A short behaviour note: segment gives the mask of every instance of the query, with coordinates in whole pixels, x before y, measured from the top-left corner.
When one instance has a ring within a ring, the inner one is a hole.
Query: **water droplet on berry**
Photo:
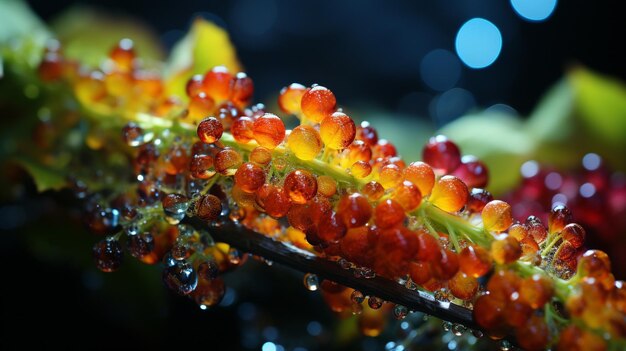
[[[104,272],[112,272],[118,269],[122,263],[123,257],[122,248],[118,240],[111,237],[109,237],[95,244],[93,248],[93,254],[97,268]]]
[[[162,203],[166,221],[171,225],[175,225],[179,224],[181,220],[185,217],[189,204],[187,197],[179,194],[169,194],[163,199]]]
[[[306,273],[304,277],[303,281],[306,288],[310,291],[314,291],[318,290],[319,286],[319,280],[317,276],[317,275],[310,273]]]
[[[177,261],[174,265],[165,268],[162,275],[164,283],[173,291],[181,295],[186,295],[192,292],[196,287],[198,283],[198,277],[196,272],[191,265],[185,262]]]
[[[365,299],[365,297],[363,293],[357,290],[354,290],[351,295],[351,299],[354,303],[359,304],[361,304]]]

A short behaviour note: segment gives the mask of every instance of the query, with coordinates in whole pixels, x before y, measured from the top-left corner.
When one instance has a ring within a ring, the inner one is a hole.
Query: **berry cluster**
[[[177,294],[188,295],[204,308],[217,304],[225,292],[221,274],[243,263],[247,256],[223,243],[215,243],[208,232],[183,224],[184,217],[194,216],[217,228],[225,219],[338,262],[338,269],[349,268],[364,279],[377,274],[403,283],[409,288],[432,292],[436,298],[473,308],[475,321],[495,339],[514,334],[520,346],[533,351],[556,345],[559,350],[603,349],[612,342],[606,336],[622,342],[626,334],[626,296],[623,283],[612,278],[608,256],[600,251],[586,251],[579,260],[576,254],[584,243],[585,229],[573,222],[570,210],[563,205],[553,208],[546,227],[538,217],[528,216],[522,223],[514,221],[514,209],[506,202],[494,199],[485,188],[488,178],[487,166],[471,155],[462,156],[458,146],[443,136],[432,137],[423,149],[423,162],[404,163],[391,142],[379,138],[375,128],[366,121],[358,124],[339,107],[332,91],[322,86],[289,85],[281,91],[278,103],[283,113],[297,116],[300,124],[288,131],[282,119],[259,104],[250,106],[254,83],[245,73],[233,73],[220,66],[189,79],[185,97],[166,96],[162,81],[141,68],[130,42],[124,39],[112,52],[101,69],[87,71],[63,59],[60,48],[47,49],[39,71],[43,81],[63,79],[73,87],[77,101],[88,111],[114,115],[121,110],[127,122],[122,129],[123,150],[129,159],[128,183],[104,197],[101,191],[88,196],[88,223],[94,231],[107,236],[93,247],[97,267],[108,272],[119,269],[125,247],[131,255],[147,263],[164,262],[163,282]],[[319,286],[332,311],[357,313],[363,334],[378,335],[384,326],[386,309],[381,299],[358,292],[325,279],[320,285],[312,276],[304,278],[312,291]],[[400,320],[408,313],[407,307],[396,305],[391,313]],[[81,195],[89,191],[82,180],[73,183]]]

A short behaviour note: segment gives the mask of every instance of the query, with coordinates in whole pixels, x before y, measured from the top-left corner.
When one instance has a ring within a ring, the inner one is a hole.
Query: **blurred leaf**
[[[121,39],[128,38],[132,39],[139,56],[147,60],[163,60],[164,54],[158,36],[150,29],[138,20],[133,18],[112,14],[86,7],[74,7],[62,14],[53,21],[51,27],[62,44],[65,55],[70,58],[79,59],[82,63],[93,66],[99,66],[109,52]]]
[[[515,116],[492,112],[488,112],[480,114],[469,115],[455,121],[442,129],[441,133],[451,138],[461,147],[463,154],[471,154],[477,156],[487,164],[490,174],[490,179],[488,189],[494,193],[501,193],[515,186],[520,179],[519,170],[522,163],[531,158],[536,145],[534,139],[528,137],[525,131],[523,122]]]
[[[47,36],[47,30],[45,24],[35,15],[24,1],[18,0],[2,0],[0,3],[0,44],[4,45],[11,40],[27,35],[31,37],[42,36]]]
[[[24,157],[17,157],[14,161],[20,165],[30,174],[34,181],[38,191],[41,192],[48,190],[59,190],[65,187],[67,183],[65,175],[60,171],[51,169],[39,163]]]
[[[183,39],[176,44],[168,60],[166,70],[167,90],[169,94],[178,96],[183,98],[186,96],[185,91],[185,86],[188,80],[192,75],[203,73],[215,66],[222,65],[226,66],[231,72],[237,72],[241,70],[241,66],[237,58],[235,50],[226,31],[215,24],[207,21],[201,18],[197,18],[193,23],[191,29]]]

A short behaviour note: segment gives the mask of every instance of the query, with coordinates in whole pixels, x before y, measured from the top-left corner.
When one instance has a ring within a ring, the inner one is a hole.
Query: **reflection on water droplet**
[[[303,283],[304,281],[304,286],[310,291],[314,291],[318,290],[319,286],[319,280],[316,274],[308,273],[304,275]]]
[[[407,316],[408,312],[408,311],[407,307],[400,305],[395,305],[394,308],[393,312],[394,316],[397,320],[401,320],[405,318]]]
[[[500,343],[500,350],[503,351],[510,351],[512,346],[510,342],[507,340],[502,340]]]

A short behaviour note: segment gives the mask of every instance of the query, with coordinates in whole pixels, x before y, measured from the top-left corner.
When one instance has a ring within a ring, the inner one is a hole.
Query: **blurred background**
[[[484,159],[499,182],[491,186],[500,196],[516,186],[527,189],[518,169],[524,164],[532,177],[549,175],[558,169],[564,180],[569,170],[580,173],[602,170],[605,187],[576,176],[576,203],[585,211],[599,203],[617,202],[616,208],[598,208],[605,217],[624,212],[623,166],[626,114],[619,102],[625,89],[617,82],[626,80],[626,27],[609,1],[497,0],[396,1],[392,2],[252,0],[218,1],[179,0],[175,2],[104,0],[98,1],[28,0],[31,9],[47,23],[58,23],[74,5],[94,7],[100,17],[127,18],[150,29],[166,53],[185,35],[193,19],[199,16],[222,26],[229,33],[243,67],[255,82],[255,100],[273,105],[280,88],[292,82],[323,84],[333,90],[339,101],[357,120],[372,119],[381,127],[380,135],[397,141],[401,153],[411,160],[418,158],[425,138],[443,128],[468,151]],[[163,348],[210,347],[214,349],[273,351],[277,350],[380,349],[390,340],[402,338],[408,327],[394,321],[381,338],[356,338],[354,319],[336,319],[318,296],[301,287],[302,274],[279,267],[270,268],[253,260],[226,278],[229,289],[220,307],[202,312],[192,301],[169,294],[160,281],[160,268],[127,260],[120,273],[102,274],[91,263],[90,251],[95,238],[87,233],[78,215],[79,204],[61,208],[58,203],[73,203],[69,191],[36,197],[34,183],[22,182],[2,192],[8,200],[0,202],[1,258],[5,271],[3,275],[1,345],[57,345],[102,348],[120,347]],[[564,181],[556,186],[541,179],[545,192],[524,209],[547,201],[549,208]],[[595,240],[598,244],[623,243],[623,231],[612,229],[613,237]],[[580,160],[590,152],[612,162],[584,165]],[[605,189],[619,189],[617,200],[595,196]],[[528,159],[538,159],[548,170],[531,172]],[[599,96],[616,97],[597,109],[590,101]],[[579,190],[585,183],[595,185],[591,196],[582,196]],[[17,332],[36,331],[37,338],[17,339]],[[524,194],[508,193],[511,201],[525,202]],[[468,114],[475,116],[473,129],[464,127]],[[616,134],[594,124],[605,121]],[[443,344],[435,342],[430,349],[440,349]]]

